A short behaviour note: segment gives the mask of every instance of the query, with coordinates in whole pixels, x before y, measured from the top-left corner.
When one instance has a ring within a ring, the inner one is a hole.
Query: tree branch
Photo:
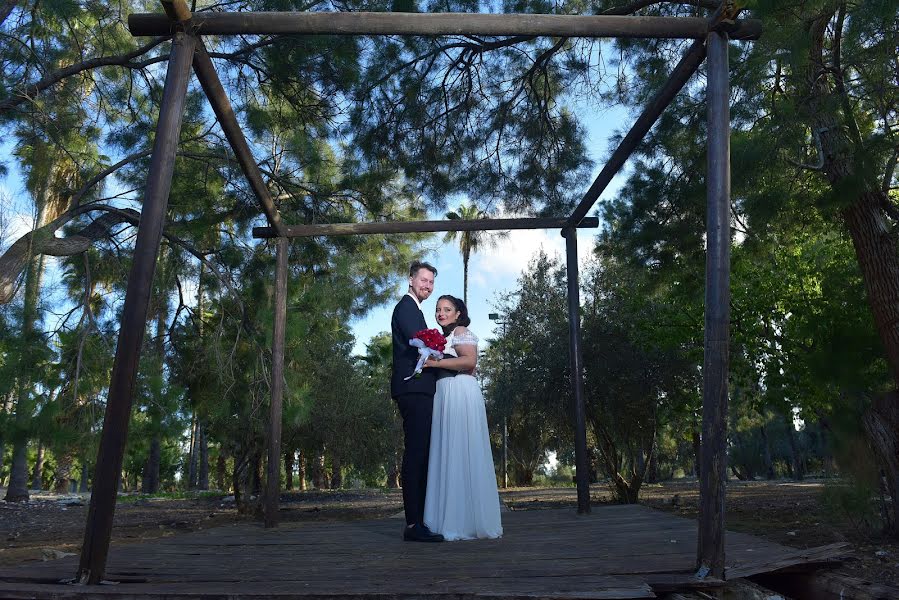
[[[0,7],[0,25],[2,25],[11,13],[14,8],[18,4],[19,0],[5,0]]]
[[[128,53],[105,57],[99,57],[80,62],[55,71],[47,75],[40,80],[27,86],[0,103],[0,113],[6,112],[66,78],[84,71],[106,66],[118,65],[125,66],[133,59],[142,55],[169,38],[168,36],[160,36]]]

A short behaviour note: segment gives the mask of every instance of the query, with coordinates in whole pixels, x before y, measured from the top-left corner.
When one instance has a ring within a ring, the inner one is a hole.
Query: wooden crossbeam
[[[342,223],[285,226],[285,238],[302,237],[348,235],[414,233],[462,231],[515,230],[540,229],[560,229],[567,226],[567,218],[514,218],[510,219],[444,220],[396,222]],[[253,238],[268,238],[279,237],[278,233],[271,227],[253,227]],[[580,222],[579,228],[598,228],[599,220],[595,217],[587,217]]]
[[[604,15],[489,14],[473,13],[330,12],[200,12],[193,15],[189,25],[196,33],[220,35],[261,34],[273,35],[280,34],[405,35],[432,36],[450,35],[583,37],[598,38],[667,38],[704,39],[709,32],[710,20],[700,17],[659,17]],[[172,34],[180,26],[165,14],[149,13],[135,13],[128,17],[129,31],[136,36],[155,36]],[[730,39],[755,40],[762,34],[762,24],[758,19],[735,20],[727,29]]]

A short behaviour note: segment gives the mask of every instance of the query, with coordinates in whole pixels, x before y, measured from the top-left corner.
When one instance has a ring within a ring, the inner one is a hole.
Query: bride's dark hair
[[[463,300],[450,295],[443,295],[438,298],[438,302],[441,300],[446,300],[452,303],[454,307],[459,313],[459,315],[456,321],[450,325],[450,327],[459,326],[469,326],[471,321],[468,314],[468,310]],[[446,333],[449,329],[448,327],[444,327]]]

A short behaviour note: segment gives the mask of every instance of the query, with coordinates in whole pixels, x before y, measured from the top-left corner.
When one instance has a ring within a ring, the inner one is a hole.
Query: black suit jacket
[[[395,398],[404,394],[415,393],[434,394],[436,390],[436,377],[433,369],[424,369],[419,377],[414,377],[406,381],[403,379],[413,373],[419,354],[417,349],[408,344],[416,332],[427,328],[424,317],[412,297],[405,295],[398,303],[393,312],[391,325],[392,333],[393,367],[391,382],[391,395]]]

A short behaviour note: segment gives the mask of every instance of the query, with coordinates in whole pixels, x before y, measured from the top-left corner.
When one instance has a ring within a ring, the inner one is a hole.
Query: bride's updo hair
[[[441,300],[446,300],[452,303],[454,307],[459,313],[459,315],[455,323],[458,327],[460,325],[466,327],[470,325],[471,320],[468,314],[468,310],[463,300],[450,295],[443,295],[438,298],[438,302]]]

